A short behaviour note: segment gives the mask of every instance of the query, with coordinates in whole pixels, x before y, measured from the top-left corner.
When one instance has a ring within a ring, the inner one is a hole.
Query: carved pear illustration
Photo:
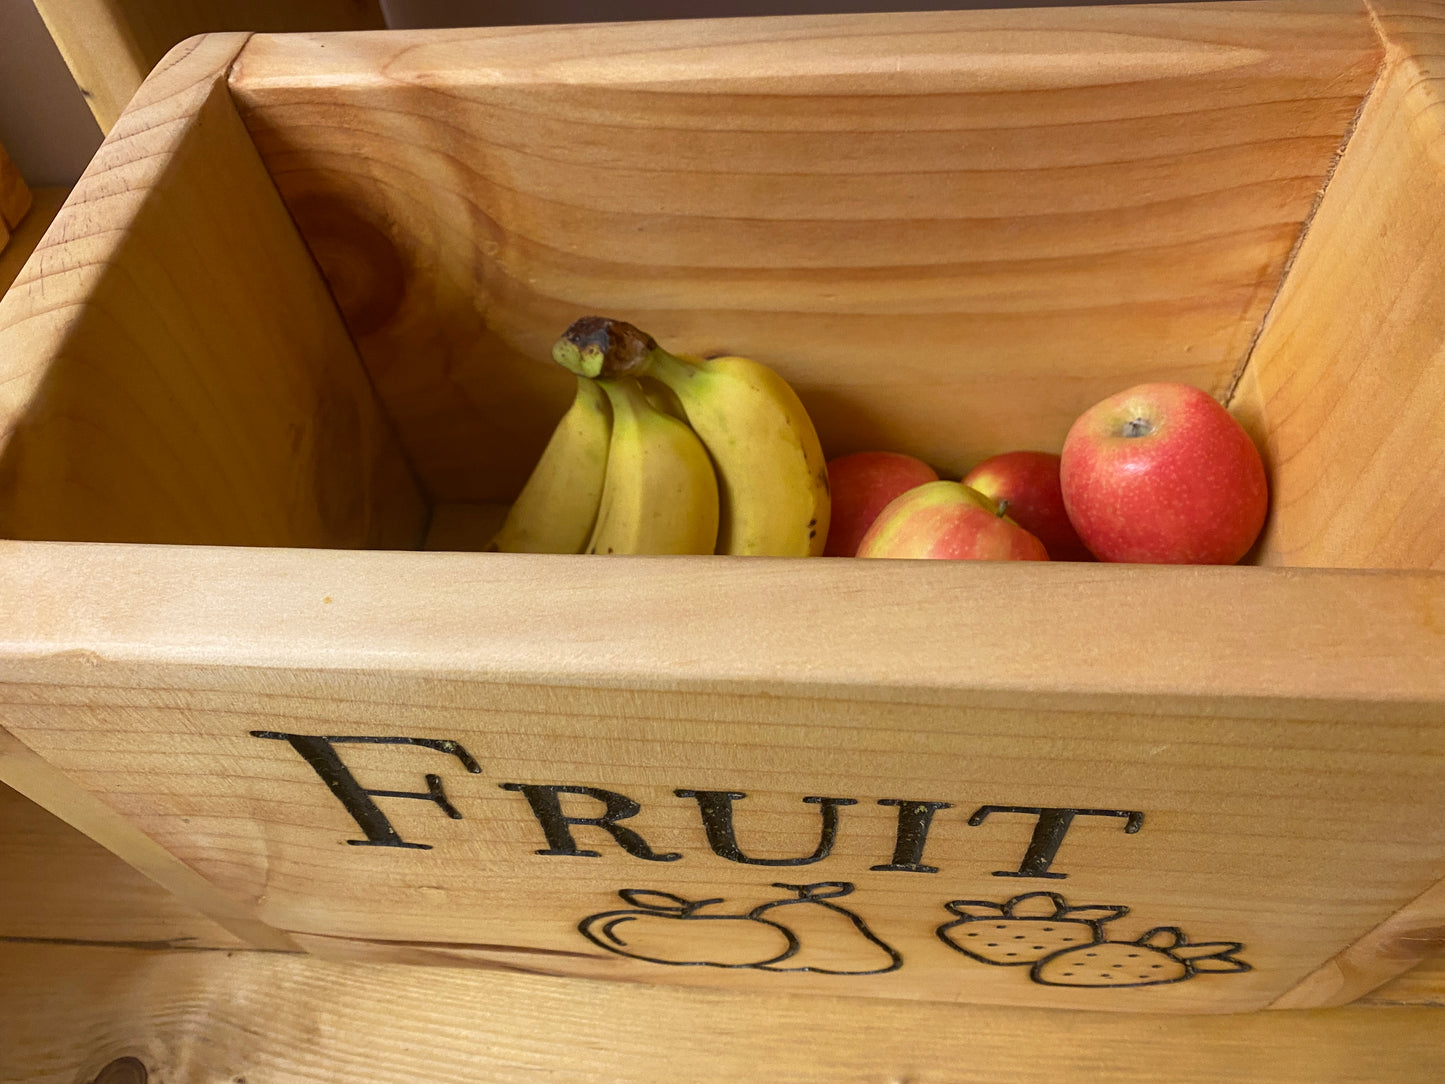
[[[692,900],[662,891],[624,889],[617,894],[633,907],[591,915],[580,922],[578,930],[597,946],[617,954],[651,962],[676,966],[755,967],[784,960],[797,952],[797,940],[785,926],[754,914],[702,913],[702,909],[726,902],[721,899]]]
[[[798,945],[798,951],[781,961],[758,965],[760,969],[771,971],[803,971],[815,973],[846,975],[886,973],[903,966],[900,955],[876,936],[859,915],[830,901],[853,892],[853,884],[846,882],[823,882],[803,885],[775,883],[774,887],[795,891],[798,896],[761,905],[750,912],[755,918],[778,921],[790,930]]]

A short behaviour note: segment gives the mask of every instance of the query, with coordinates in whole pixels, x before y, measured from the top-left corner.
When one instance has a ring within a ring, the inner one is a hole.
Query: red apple
[[[1106,399],[1084,412],[1070,428],[1062,451],[1061,478],[1063,497],[1070,519],[1088,548],[1103,561],[1152,563],[1233,564],[1245,555],[1261,530],[1267,509],[1268,488],[1262,459],[1247,433],[1219,402],[1202,390],[1179,383],[1153,383],[1137,386]]]
[[[894,498],[915,487],[939,479],[936,471],[926,463],[910,455],[887,451],[866,451],[841,456],[828,461],[827,467],[831,500],[830,524],[824,556],[855,556],[860,541],[879,513]]]
[[[963,483],[1002,504],[1008,517],[1040,540],[1053,561],[1093,561],[1093,557],[1078,535],[1070,521],[1064,505],[1060,480],[1060,455],[1039,451],[1013,451],[991,457],[978,464],[963,477]]]
[[[1048,561],[1048,556],[1042,542],[1002,514],[997,503],[960,482],[934,481],[911,489],[890,502],[877,517],[859,545],[857,557]]]

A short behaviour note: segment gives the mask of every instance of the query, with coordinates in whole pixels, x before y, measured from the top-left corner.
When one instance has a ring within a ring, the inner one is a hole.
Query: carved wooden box
[[[262,948],[643,982],[1139,1011],[1234,1011],[1349,1001],[1435,948],[1445,904],[1445,81],[1445,8],[1434,2],[1255,2],[399,33],[198,37],[177,48],[133,100],[0,310],[0,775]],[[806,400],[829,454],[879,446],[909,451],[956,475],[997,450],[1058,447],[1073,416],[1101,397],[1148,378],[1188,380],[1225,399],[1268,453],[1273,515],[1250,566],[1229,568],[710,558],[527,557],[466,551],[520,486],[572,391],[547,349],[568,322],[592,311],[633,320],[678,351],[747,353],[777,367]]]

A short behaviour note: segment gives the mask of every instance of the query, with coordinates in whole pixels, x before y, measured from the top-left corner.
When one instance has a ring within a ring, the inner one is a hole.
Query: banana
[[[493,551],[524,553],[581,553],[591,536],[601,502],[612,428],[608,398],[596,382],[579,376],[574,401],[555,429],[535,468],[489,547]]]
[[[719,496],[717,477],[703,444],[686,424],[655,407],[635,379],[599,381],[612,405],[613,423],[604,484],[596,523],[585,552],[604,554],[713,554],[718,536]]]
[[[647,334],[621,321],[589,316],[573,324],[553,348],[554,360],[577,374],[606,377],[649,376],[667,386],[677,398],[688,422],[710,454],[719,480],[721,508],[717,553],[777,556],[816,556],[824,552],[831,508],[825,459],[812,421],[792,387],[770,368],[752,359],[728,356],[693,363],[668,354]]]

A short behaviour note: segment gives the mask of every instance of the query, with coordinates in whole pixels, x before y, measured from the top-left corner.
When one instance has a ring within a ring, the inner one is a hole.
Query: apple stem
[[[1007,498],[1002,498],[997,501],[996,515],[1000,518],[1004,517],[1010,503]]]

